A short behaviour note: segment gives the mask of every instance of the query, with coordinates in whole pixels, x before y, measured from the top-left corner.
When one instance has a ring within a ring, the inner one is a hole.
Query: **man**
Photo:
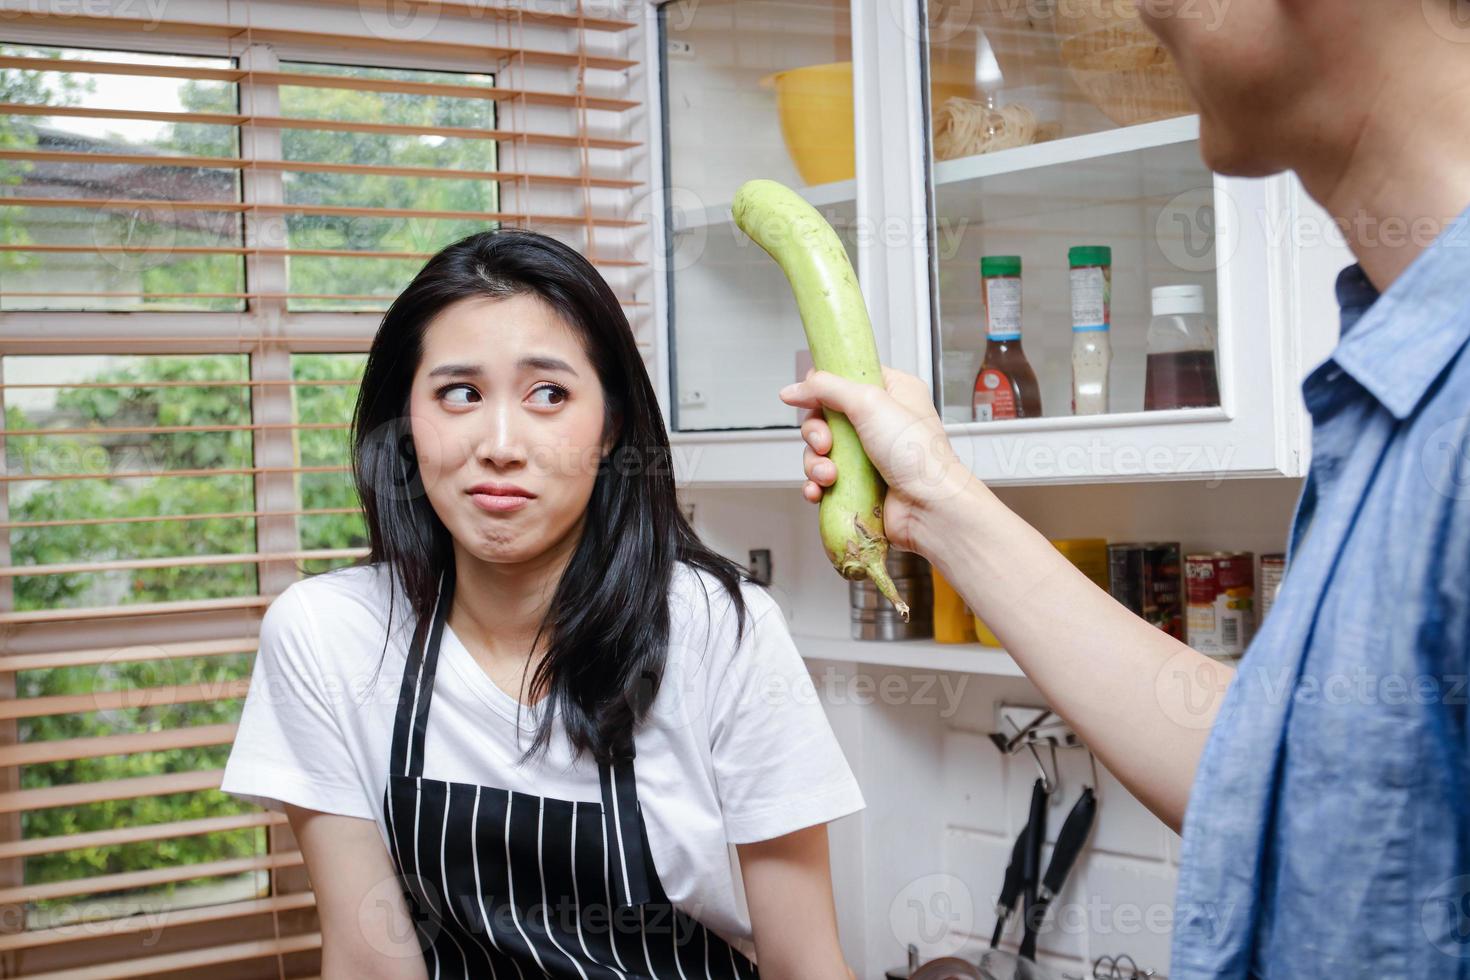
[[[1202,149],[1209,166],[1228,175],[1261,176],[1291,169],[1345,230],[1358,261],[1338,281],[1343,336],[1334,354],[1302,384],[1314,425],[1312,464],[1292,529],[1287,576],[1273,612],[1234,674],[1124,612],[968,473],[950,448],[924,383],[887,369],[884,387],[859,385],[820,371],[782,392],[783,401],[806,408],[805,495],[814,502],[836,478],[822,405],[848,415],[890,486],[884,518],[894,544],[928,556],[996,633],[1046,697],[1138,798],[1184,835],[1171,979],[1470,978],[1470,730],[1465,682],[1470,662],[1470,210],[1470,4],[1463,0],[1231,0],[1214,25],[1188,0],[1139,0],[1146,20],[1173,52],[1201,108]]]

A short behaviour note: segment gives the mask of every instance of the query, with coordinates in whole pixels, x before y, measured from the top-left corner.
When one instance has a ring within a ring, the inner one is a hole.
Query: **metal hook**
[[[1057,780],[1048,774],[1033,743],[1027,742],[1026,746],[1032,756],[1040,775],[1044,794],[1049,796],[1057,789]],[[1055,749],[1053,745],[1053,769],[1056,769]]]

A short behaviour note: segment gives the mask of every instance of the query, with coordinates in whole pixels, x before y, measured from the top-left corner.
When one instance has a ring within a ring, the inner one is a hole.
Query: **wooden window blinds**
[[[642,7],[572,0],[63,0],[47,4],[0,0],[0,394],[4,410],[0,524],[0,975],[52,978],[305,977],[318,974],[320,939],[304,867],[285,819],[221,794],[217,786],[249,679],[260,613],[292,580],[364,555],[366,535],[347,469],[348,423],[365,352],[384,308],[430,254],[467,233],[494,227],[528,227],[565,240],[591,259],[621,298],[650,361],[645,44]]]

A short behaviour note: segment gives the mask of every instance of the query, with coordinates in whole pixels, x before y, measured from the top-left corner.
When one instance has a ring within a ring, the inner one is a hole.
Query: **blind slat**
[[[527,104],[621,112],[640,107],[639,101],[580,94],[576,95],[495,87],[395,80],[309,73],[252,71],[247,69],[190,67],[84,60],[60,60],[17,56],[0,56],[0,67],[37,71],[158,77],[239,83],[247,80],[266,85],[334,88],[355,91],[371,91],[501,101],[519,100]]]
[[[233,740],[237,726],[232,724],[189,726],[153,731],[70,739],[35,741],[0,747],[0,766],[38,765],[107,756],[228,744]]]
[[[165,388],[216,388],[221,387],[236,388],[357,386],[361,382],[356,379],[237,379],[161,380],[140,379],[131,381],[113,382],[84,382],[66,381],[44,382],[12,382],[0,383],[0,389],[142,389]]]
[[[521,184],[614,189],[629,189],[640,186],[640,181],[584,175],[563,175],[493,170],[452,169],[441,167],[399,166],[292,160],[272,160],[243,157],[185,156],[74,151],[18,150],[0,149],[0,160],[13,160],[45,164],[66,163],[110,164],[207,169],[255,170],[286,173],[299,172],[512,182]]]
[[[621,32],[636,26],[633,22],[614,18],[588,16],[581,13],[571,14],[531,10],[514,6],[474,2],[464,3],[451,0],[414,0],[415,9],[475,19],[487,16],[514,22],[523,21],[538,25],[557,26],[607,32]],[[383,8],[395,11],[399,10],[395,0],[318,0],[318,2],[336,3],[347,6]]]
[[[0,793],[0,813],[23,812],[52,807],[82,805],[111,800],[137,798],[206,790],[218,788],[224,770],[204,770],[193,772],[186,772],[13,791]],[[0,889],[0,905],[15,899]]]
[[[203,37],[250,42],[292,44],[329,49],[423,54],[432,58],[509,59],[513,57],[526,63],[571,68],[583,67],[600,70],[621,71],[638,66],[638,62],[625,58],[587,53],[581,46],[575,53],[478,43],[464,43],[344,34],[230,23],[136,18],[68,10],[64,14],[34,8],[29,10],[6,10],[5,19],[10,24],[44,27],[56,25],[146,34],[153,37],[176,35],[186,37]]]
[[[25,888],[0,889],[0,904],[22,901],[36,901],[84,894],[146,888],[169,883],[207,877],[215,877],[296,866],[302,863],[300,851],[287,851],[279,853],[185,864],[172,867],[102,875],[36,885]]]
[[[254,564],[281,561],[331,560],[362,557],[369,553],[368,548],[341,548],[337,549],[308,549],[280,552],[248,552],[224,554],[168,556],[164,557],[42,564],[0,566],[0,579],[27,576],[97,573],[118,571],[240,564]]]
[[[273,826],[288,823],[287,815],[274,811],[258,810],[250,813],[124,827],[57,837],[35,838],[0,843],[0,860],[11,860],[83,848],[105,847]]]
[[[0,936],[0,953],[40,947],[82,938],[91,939],[207,922],[240,919],[256,915],[271,914],[313,907],[316,903],[314,893],[308,891],[283,895],[193,908],[175,909],[143,915],[132,915],[110,920],[92,920],[82,923],[28,931]]]
[[[156,254],[166,255],[185,254],[297,257],[332,257],[389,260],[426,260],[436,253],[426,252],[400,252],[344,249],[280,248],[241,246],[212,246],[192,245],[151,246],[109,245],[67,245],[29,243],[25,244],[0,244],[0,252],[79,254],[118,253],[133,255]],[[618,268],[638,267],[642,264],[634,260],[586,256],[595,267]],[[0,388],[15,386],[0,384]]]
[[[313,215],[382,218],[427,218],[509,223],[580,225],[627,228],[642,225],[638,220],[590,216],[390,208],[356,207],[317,204],[303,205],[231,201],[189,201],[158,199],[115,199],[35,197],[0,195],[0,205],[18,207],[79,208],[97,211],[120,210],[146,206],[178,211],[200,211],[234,213],[253,212],[291,216]]]
[[[194,950],[136,958],[100,965],[28,975],[29,980],[126,980],[137,977],[152,977],[166,972],[281,955],[319,948],[321,944],[320,932],[297,936],[245,942]]]
[[[20,626],[88,620],[217,612],[241,609],[264,608],[275,598],[273,594],[211,599],[198,599],[92,607],[57,608],[0,613],[0,626]]]
[[[328,508],[306,508],[279,510],[255,510],[228,512],[181,514],[161,514],[118,517],[63,519],[0,522],[0,530],[23,528],[182,522],[231,519],[252,519],[262,517],[314,516],[352,514],[361,513],[361,507],[332,507]]]
[[[145,119],[154,122],[195,122],[218,126],[253,126],[258,129],[318,129],[335,132],[368,132],[405,137],[447,137],[456,140],[504,140],[555,147],[580,147],[585,144],[593,150],[633,150],[643,144],[638,140],[625,140],[582,134],[566,137],[549,132],[523,132],[518,129],[483,129],[470,126],[434,126],[427,123],[387,122],[358,122],[352,119],[311,119],[304,116],[258,116],[247,113],[215,112],[167,112],[161,109],[108,109],[102,106],[48,106],[0,100],[0,112],[15,116],[58,116],[62,118],[101,119]]]
[[[585,144],[589,148],[619,150],[633,149],[642,145],[641,141],[595,136],[590,134],[566,135],[538,132],[433,125],[366,122],[298,117],[282,117],[248,114],[125,109],[83,106],[58,106],[5,102],[0,102],[0,114],[139,120],[233,126],[247,125],[262,129],[299,129],[369,133],[392,135],[435,135],[450,138],[496,140],[576,148]]]
[[[254,652],[258,639],[252,636],[211,640],[187,641],[173,643],[110,647],[25,654],[0,654],[0,671],[6,672],[87,666],[110,662],[138,663],[159,660],[225,655],[244,652]]]
[[[235,299],[258,300],[333,300],[389,304],[394,297],[374,294],[296,293],[234,292],[206,292],[172,293],[156,291],[70,291],[48,290],[6,290],[0,290],[0,297],[101,298],[126,298],[141,297],[151,299]],[[635,308],[646,304],[642,301],[619,298],[619,304],[626,308]]]
[[[225,680],[153,687],[95,691],[85,694],[49,695],[0,701],[0,720],[5,720],[145,707],[153,707],[244,698],[249,686],[249,678],[232,678]],[[85,786],[102,785],[94,783],[20,791],[27,793],[44,793],[53,790],[80,791]]]
[[[350,422],[335,423],[256,423],[147,426],[104,426],[72,428],[4,429],[3,436],[55,437],[108,436],[127,434],[165,435],[188,433],[247,431],[304,431],[345,430],[350,428]]]
[[[122,479],[177,477],[210,477],[230,475],[255,475],[273,473],[318,473],[345,472],[350,469],[346,464],[341,465],[209,468],[178,470],[150,470],[85,473],[72,472],[55,474],[0,474],[0,483],[27,482],[39,482],[71,480]]]

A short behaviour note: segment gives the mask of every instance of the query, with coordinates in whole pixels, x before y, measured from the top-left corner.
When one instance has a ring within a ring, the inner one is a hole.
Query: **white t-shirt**
[[[745,637],[735,646],[735,612],[728,593],[710,574],[681,562],[673,575],[670,598],[671,628],[665,678],[648,717],[635,734],[637,790],[647,825],[654,864],[671,902],[753,958],[754,948],[734,844],[765,840],[853,813],[865,805],[777,603],[765,588],[742,581],[748,608]],[[251,682],[221,789],[272,810],[288,802],[308,809],[375,820],[387,847],[382,800],[388,774],[396,705],[412,629],[402,588],[396,589],[392,636],[386,637],[390,573],[384,565],[343,568],[296,582],[271,603],[263,619]],[[567,800],[601,803],[597,765],[589,756],[575,761],[560,725],[546,755],[517,766],[544,705],[520,706],[522,740],[516,741],[517,700],[494,683],[446,624],[426,733],[424,777],[496,787]]]

